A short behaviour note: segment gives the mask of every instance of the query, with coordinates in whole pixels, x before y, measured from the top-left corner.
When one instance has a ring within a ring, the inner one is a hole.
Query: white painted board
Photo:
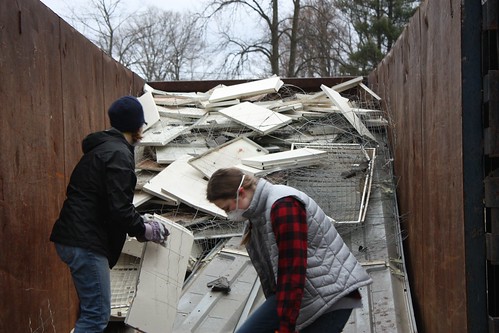
[[[164,146],[179,136],[183,133],[189,130],[189,126],[180,125],[176,126],[170,125],[166,120],[160,119],[160,121],[143,133],[143,139],[137,145],[144,146]]]
[[[158,110],[151,92],[147,92],[138,98],[138,99],[141,104],[143,108],[144,113],[144,117],[147,124],[144,125],[143,130],[144,131],[151,127],[155,124],[160,120],[160,116]]]
[[[321,88],[326,94],[340,110],[345,117],[349,122],[357,131],[360,135],[368,137],[374,141],[377,141],[372,134],[362,122],[360,118],[355,114],[353,110],[348,103],[348,99],[342,97],[339,93],[332,89],[324,85],[321,85]]]
[[[323,157],[327,156],[327,152],[321,150],[309,148],[301,148],[297,149],[270,154],[263,156],[258,156],[247,158],[241,160],[242,164],[260,169],[266,169],[279,166],[300,164],[302,166],[315,163],[315,162]]]
[[[188,155],[184,155],[171,164],[162,171],[162,178],[159,185],[163,194],[174,198],[190,206],[212,215],[216,216],[227,217],[225,211],[219,208],[214,204],[210,202],[206,199],[206,192],[208,181],[204,179],[204,175],[187,162],[193,157]]]
[[[287,116],[249,102],[246,102],[224,109],[219,110],[219,113],[234,121],[243,125],[261,134],[265,135],[292,122],[293,118]]]
[[[168,168],[165,168],[155,176],[148,181],[148,182],[143,185],[142,190],[152,195],[162,199],[174,205],[178,206],[181,202],[176,198],[174,197],[162,192],[161,188],[163,183],[167,182],[167,178],[169,177],[169,172],[165,171]]]
[[[180,119],[193,118],[198,119],[203,117],[208,111],[198,108],[190,107],[168,107],[158,106],[157,108],[160,115],[167,117]]]
[[[177,313],[178,302],[181,294],[188,262],[194,239],[193,234],[187,229],[159,215],[155,215],[155,218],[161,220],[167,227],[170,233],[166,243],[166,247],[150,242],[147,243],[141,261],[141,267],[135,296],[124,323],[143,332],[152,333],[173,333],[173,326]]]
[[[151,199],[152,199],[153,196],[151,194],[143,192],[144,191],[135,191],[134,194],[133,201],[133,205],[136,207],[138,207]]]
[[[212,103],[227,100],[258,95],[260,94],[277,92],[284,83],[282,81],[279,77],[275,76],[270,78],[248,82],[234,85],[230,86],[226,86],[215,88],[209,98],[209,102]]]
[[[206,152],[209,148],[205,145],[198,145],[194,144],[186,145],[181,145],[169,144],[163,147],[156,147],[156,162],[160,164],[169,164],[174,162],[178,158],[187,154],[193,157],[198,156]]]
[[[241,136],[209,150],[202,154],[189,160],[188,163],[205,175],[208,179],[217,169],[231,167],[237,164],[241,163],[241,159],[249,157],[265,155],[269,152],[261,146],[247,138]]]

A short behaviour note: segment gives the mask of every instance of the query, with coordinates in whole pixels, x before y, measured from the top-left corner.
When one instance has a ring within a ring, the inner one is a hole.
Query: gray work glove
[[[141,237],[147,241],[151,241],[155,243],[159,244],[163,246],[167,246],[165,245],[167,238],[170,233],[164,224],[160,221],[156,220],[153,216],[149,214],[145,214],[143,217],[144,221],[145,229],[144,237]]]

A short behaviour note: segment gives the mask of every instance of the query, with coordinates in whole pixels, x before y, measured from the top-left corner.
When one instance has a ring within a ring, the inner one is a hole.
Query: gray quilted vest
[[[308,243],[306,277],[303,297],[296,327],[298,331],[309,325],[328,310],[339,299],[355,290],[372,282],[370,277],[351,252],[338,233],[330,220],[314,200],[304,193],[288,186],[272,184],[264,179],[259,179],[251,204],[243,215],[249,219],[251,227],[251,237],[247,246],[247,250],[260,279],[264,293],[267,297],[275,292],[276,280],[278,265],[278,251],[270,220],[270,211],[274,202],[283,197],[292,196],[302,202],[306,210],[308,227],[307,245]]]

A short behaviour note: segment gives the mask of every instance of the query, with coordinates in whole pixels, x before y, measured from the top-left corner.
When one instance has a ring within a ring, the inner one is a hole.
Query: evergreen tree
[[[336,6],[345,15],[345,19],[349,21],[356,34],[356,47],[352,47],[354,51],[350,53],[348,62],[340,69],[342,74],[351,75],[364,75],[370,72],[383,58],[388,52],[403,30],[405,26],[414,13],[420,2],[419,0],[336,0]]]

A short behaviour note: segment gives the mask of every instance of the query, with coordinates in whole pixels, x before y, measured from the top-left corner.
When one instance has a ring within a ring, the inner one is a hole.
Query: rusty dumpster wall
[[[36,0],[8,1],[0,1],[0,96],[1,106],[0,141],[1,152],[0,174],[0,332],[69,332],[76,316],[77,302],[68,270],[57,257],[52,244],[48,240],[52,226],[59,213],[71,171],[81,155],[81,139],[91,131],[105,129],[108,125],[106,110],[108,106],[116,97],[126,94],[136,95],[143,90],[143,80],[107,56],[40,2]]]
[[[482,160],[480,92],[480,55],[479,14],[480,8],[468,1],[427,1],[422,4],[389,54],[369,76],[369,86],[382,96],[390,123],[390,142],[394,156],[394,168],[397,179],[397,192],[404,229],[407,237],[405,243],[412,292],[419,329],[423,332],[486,332],[486,307],[482,194]]]

